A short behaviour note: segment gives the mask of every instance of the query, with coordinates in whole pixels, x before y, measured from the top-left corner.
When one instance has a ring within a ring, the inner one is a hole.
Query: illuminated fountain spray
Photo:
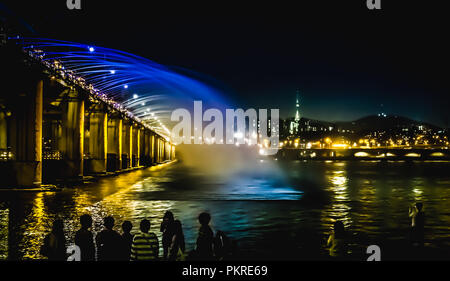
[[[16,40],[29,55],[39,60],[49,68],[55,71],[64,78],[73,82],[90,92],[93,97],[100,99],[131,118],[142,122],[148,127],[166,138],[170,136],[170,128],[166,127],[170,122],[170,115],[172,110],[196,99],[207,101],[222,102],[222,97],[211,87],[195,79],[174,71],[169,68],[142,57],[118,50],[72,42],[35,38],[10,38]]]

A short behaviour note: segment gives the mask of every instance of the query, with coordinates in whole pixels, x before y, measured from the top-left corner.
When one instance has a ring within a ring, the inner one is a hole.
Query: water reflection
[[[9,226],[8,228],[9,222],[9,209],[0,209],[0,259],[6,259],[8,256],[8,232]]]
[[[94,235],[102,230],[102,218],[111,214],[116,220],[116,230],[120,231],[120,226],[124,220],[130,220],[134,224],[133,232],[137,232],[140,220],[147,218],[151,220],[151,229],[161,238],[159,228],[164,212],[170,209],[183,224],[187,249],[194,249],[198,228],[197,215],[203,211],[211,212],[212,218],[211,225],[214,230],[222,230],[239,243],[243,259],[280,259],[319,258],[325,256],[324,243],[335,220],[342,220],[354,238],[352,250],[355,254],[370,243],[382,241],[404,241],[410,223],[407,212],[410,205],[417,201],[422,201],[427,215],[427,225],[430,230],[427,235],[430,247],[450,249],[450,172],[450,162],[438,163],[421,162],[417,163],[399,162],[323,162],[317,161],[278,162],[263,161],[255,164],[257,169],[225,177],[212,176],[177,165],[137,171],[109,178],[103,178],[94,183],[57,192],[28,193],[3,193],[0,202],[0,258],[21,259],[40,259],[39,248],[55,217],[64,219],[67,242],[72,244],[75,232],[79,227],[79,216],[87,213],[92,214]]]
[[[350,216],[350,212],[348,188],[348,181],[345,162],[329,162],[325,164],[329,167],[325,174],[328,183],[325,190],[330,192],[332,194],[331,199],[331,209],[325,209],[323,213],[323,217],[322,221],[325,225],[324,224],[324,228],[330,228],[335,220],[341,220],[347,228],[352,222]]]

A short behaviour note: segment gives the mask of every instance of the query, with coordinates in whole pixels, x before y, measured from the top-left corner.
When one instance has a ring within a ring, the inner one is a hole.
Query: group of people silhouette
[[[93,221],[91,215],[85,214],[80,217],[81,228],[75,234],[74,243],[78,247],[81,261],[126,261],[157,260],[182,261],[187,259],[192,260],[219,260],[224,259],[232,253],[230,239],[222,232],[218,230],[215,237],[209,223],[212,217],[207,213],[203,212],[197,217],[200,224],[196,245],[196,249],[188,253],[186,252],[184,235],[181,222],[175,219],[172,211],[166,211],[161,224],[163,256],[159,258],[159,243],[157,235],[150,231],[151,225],[149,219],[143,219],[140,223],[140,232],[134,235],[131,232],[133,226],[130,221],[123,221],[121,234],[114,230],[115,219],[110,216],[103,218],[104,229],[96,235],[95,239],[91,229]],[[68,256],[64,231],[64,225],[62,220],[56,219],[53,224],[51,232],[45,237],[39,253],[51,260],[67,260]]]
[[[121,260],[125,261],[156,260],[182,261],[187,260],[223,260],[233,256],[236,249],[236,244],[228,238],[224,232],[218,230],[215,236],[209,224],[211,219],[210,214],[203,212],[198,217],[200,226],[196,243],[196,249],[188,253],[185,246],[185,241],[181,222],[175,219],[172,211],[166,211],[161,224],[163,256],[159,258],[159,243],[157,235],[150,231],[151,225],[150,220],[144,219],[140,222],[140,233],[133,235],[131,231],[134,225],[129,221],[124,221],[122,225],[122,235],[113,229],[115,221],[113,217],[109,216],[104,218],[104,228],[95,238],[91,230],[93,221],[91,215],[85,214],[80,217],[81,228],[76,232],[74,242],[80,248],[80,261],[100,261]],[[63,220],[58,219],[53,222],[52,230],[45,238],[41,250],[41,254],[51,260],[67,260],[67,255],[66,241],[63,229]],[[422,203],[419,202],[409,208],[409,216],[411,220],[410,240],[413,246],[424,247],[424,234],[425,216]],[[327,241],[330,257],[345,257],[348,250],[348,236],[342,221],[336,221],[333,226],[333,230]]]

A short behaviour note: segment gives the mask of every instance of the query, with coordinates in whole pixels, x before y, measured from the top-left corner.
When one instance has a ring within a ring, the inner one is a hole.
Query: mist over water
[[[197,187],[210,190],[214,195],[208,199],[213,200],[296,200],[301,197],[302,191],[293,189],[289,184],[288,177],[280,168],[277,163],[266,157],[261,157],[258,152],[260,147],[243,145],[237,147],[234,145],[226,145],[214,144],[212,145],[181,145],[177,146],[177,156],[180,160],[179,164],[188,172],[190,177],[196,177],[196,181]],[[181,187],[184,184],[180,182]]]

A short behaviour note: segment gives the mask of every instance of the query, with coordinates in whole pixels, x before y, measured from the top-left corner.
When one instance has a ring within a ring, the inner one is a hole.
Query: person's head
[[[150,221],[146,219],[143,219],[140,224],[140,230],[145,233],[149,233],[148,232],[150,229],[150,225],[151,227]]]
[[[418,211],[422,211],[423,205],[421,202],[417,202],[415,205]]]
[[[183,235],[182,226],[180,221],[179,220],[175,220],[173,223],[173,230],[174,234],[181,236]]]
[[[132,230],[132,226],[133,227],[131,222],[129,221],[124,221],[122,224],[122,229],[124,233],[128,233]]]
[[[170,211],[166,211],[163,218],[163,221],[168,222],[173,222],[174,220],[174,216],[172,212]]]
[[[338,221],[334,222],[334,229],[335,237],[339,237],[343,236],[345,232],[345,228],[343,222],[341,221]]]
[[[200,214],[198,218],[199,223],[203,226],[204,226],[208,225],[211,219],[211,215],[210,217],[209,213],[204,212]]]
[[[107,229],[111,230],[114,226],[114,222],[115,222],[113,217],[109,216],[104,218],[104,225]]]
[[[89,214],[85,214],[81,216],[80,217],[80,223],[82,228],[87,229],[92,226],[92,218]]]
[[[64,227],[63,221],[61,219],[57,219],[53,222],[52,231],[52,232],[56,233],[58,232],[62,232]]]

